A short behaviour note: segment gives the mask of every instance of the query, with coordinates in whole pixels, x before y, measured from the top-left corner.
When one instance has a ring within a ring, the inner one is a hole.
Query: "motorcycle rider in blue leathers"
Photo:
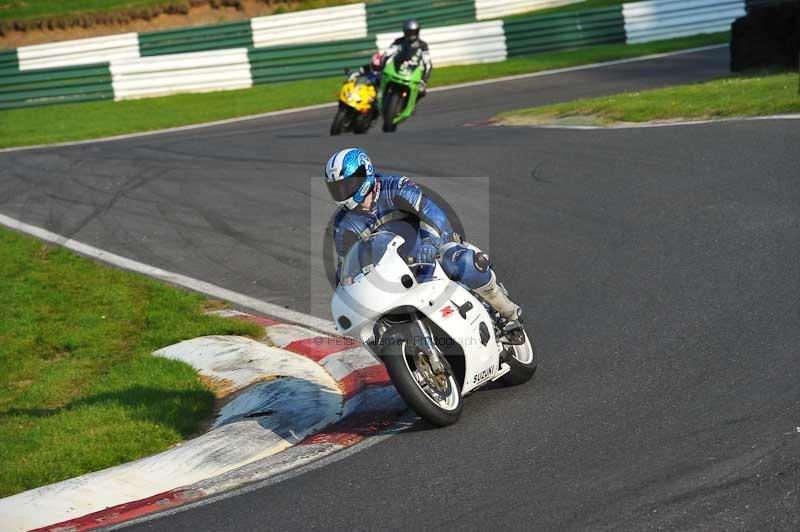
[[[410,262],[432,263],[438,259],[447,276],[475,292],[508,322],[502,327],[507,331],[519,329],[520,307],[510,300],[506,291],[497,281],[488,255],[476,247],[463,241],[453,229],[444,211],[429,197],[424,195],[420,187],[409,178],[375,173],[371,160],[365,152],[357,148],[349,148],[334,153],[327,163],[325,170],[326,185],[332,197],[341,207],[334,221],[334,240],[337,257],[337,281],[343,258],[352,244],[379,230],[390,231],[403,237],[405,241],[399,252]]]

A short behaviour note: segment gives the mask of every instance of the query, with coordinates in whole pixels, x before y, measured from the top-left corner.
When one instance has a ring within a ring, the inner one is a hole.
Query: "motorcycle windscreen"
[[[411,214],[403,218],[389,221],[380,226],[380,230],[390,232],[403,238],[404,242],[398,249],[398,252],[404,260],[410,258],[416,257],[416,252],[420,244],[422,238],[419,219]]]
[[[413,43],[411,44],[406,44],[402,45],[400,50],[394,55],[392,59],[395,68],[399,73],[403,68],[405,63],[408,63],[409,70],[413,70],[419,65],[418,48],[419,47],[418,43]]]
[[[387,252],[392,252],[397,253],[396,248],[390,246],[391,242],[398,236],[389,232],[379,232],[372,235],[365,240],[360,240],[354,244],[344,257],[340,273],[341,284],[346,286],[356,281],[360,276],[369,274],[377,263],[378,264]]]

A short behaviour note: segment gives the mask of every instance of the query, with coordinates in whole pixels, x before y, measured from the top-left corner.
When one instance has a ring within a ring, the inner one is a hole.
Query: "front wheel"
[[[384,351],[382,358],[393,384],[402,398],[419,416],[435,426],[443,427],[453,424],[460,418],[463,402],[459,385],[451,370],[442,375],[435,375],[427,362],[427,358],[413,343],[414,334],[397,337]]]
[[[360,115],[353,120],[353,132],[356,134],[366,134],[368,131],[371,124],[371,117],[368,115]]]
[[[538,364],[538,357],[533,343],[530,339],[529,335],[525,331],[525,342],[519,345],[507,345],[506,348],[510,351],[506,363],[510,366],[510,371],[501,377],[501,381],[506,385],[512,386],[521,384],[530,380],[535,374]]]
[[[393,132],[397,130],[397,125],[394,121],[395,117],[399,114],[403,106],[404,100],[401,94],[397,92],[392,92],[387,95],[387,99],[384,105],[383,116],[383,132]]]
[[[331,126],[330,131],[330,135],[334,136],[338,135],[342,133],[349,118],[351,113],[350,109],[344,105],[340,104]]]

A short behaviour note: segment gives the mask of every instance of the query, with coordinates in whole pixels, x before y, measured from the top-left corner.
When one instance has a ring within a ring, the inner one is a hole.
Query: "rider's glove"
[[[434,263],[439,249],[445,242],[440,238],[434,237],[429,237],[424,239],[423,239],[417,251],[417,262],[424,263]]]
[[[429,243],[424,243],[419,246],[416,255],[416,261],[419,263],[434,263],[436,259],[436,255],[438,251],[437,247]]]
[[[420,80],[419,83],[419,93],[421,96],[425,95],[426,91],[427,85],[425,80]]]

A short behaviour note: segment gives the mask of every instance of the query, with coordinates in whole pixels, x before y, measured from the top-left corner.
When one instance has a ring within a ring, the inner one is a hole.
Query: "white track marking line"
[[[48,148],[68,147],[87,144],[108,142],[164,134],[225,125],[262,118],[292,114],[336,106],[337,102],[330,103],[318,104],[308,106],[275,111],[220,120],[162,129],[91,139],[50,144],[45,144],[4,148],[0,149],[0,153]]]
[[[334,323],[320,318],[285,308],[196,279],[148,265],[92,246],[0,214],[0,224],[48,242],[53,243],[94,259],[131,271],[138,273],[236,304],[243,307],[286,321],[301,324],[327,334],[337,335]]]
[[[691,120],[634,124],[622,124],[605,126],[577,125],[544,124],[538,125],[533,124],[529,125],[521,124],[496,124],[502,127],[522,127],[546,129],[589,130],[616,130],[658,128],[723,123],[774,120],[795,120],[800,119],[800,114],[780,114],[778,115],[773,115],[749,117],[736,117],[715,119]]]
[[[226,119],[170,128],[76,141],[5,148],[0,149],[1,153],[50,148],[66,147],[97,143],[101,143],[191,130],[226,125],[246,121],[328,108],[336,106],[338,102],[331,102],[302,107]],[[623,59],[590,64],[509,76],[432,88],[428,92],[434,93],[518,80],[607,67],[617,65],[650,60],[728,47],[728,43],[701,47]]]

